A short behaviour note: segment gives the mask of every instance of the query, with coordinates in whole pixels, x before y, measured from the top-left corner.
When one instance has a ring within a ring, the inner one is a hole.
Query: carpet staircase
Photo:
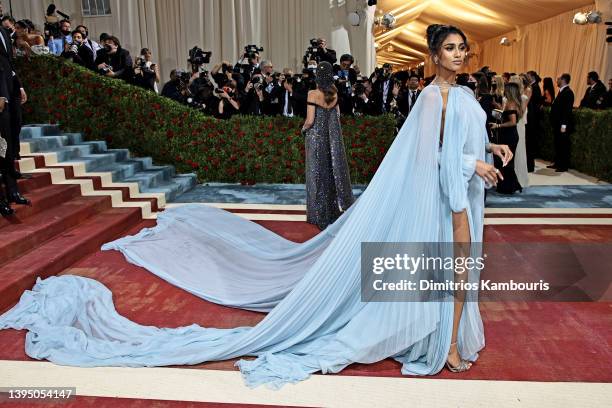
[[[155,166],[150,158],[132,158],[127,149],[109,149],[104,141],[84,141],[80,133],[64,133],[55,125],[30,125],[23,128],[21,134],[21,158],[18,162],[19,171],[32,177],[18,180],[20,192],[33,202],[31,206],[12,205],[16,212],[13,216],[0,219],[0,313],[14,305],[23,291],[32,287],[37,277],[44,278],[57,274],[82,258],[98,250],[102,244],[120,237],[144,221],[149,226],[166,204],[194,187],[197,181],[194,174],[176,174],[173,166]]]

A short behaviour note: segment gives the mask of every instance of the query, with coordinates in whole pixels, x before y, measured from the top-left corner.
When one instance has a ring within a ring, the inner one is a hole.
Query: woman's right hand
[[[503,179],[501,172],[492,165],[480,160],[476,160],[476,173],[487,183],[492,186],[496,186],[498,181]]]

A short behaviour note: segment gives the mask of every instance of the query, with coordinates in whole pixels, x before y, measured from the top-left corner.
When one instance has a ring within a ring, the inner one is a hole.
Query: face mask
[[[112,52],[112,47],[110,45],[106,44],[105,43],[104,48],[107,52]]]
[[[65,34],[65,36],[70,34],[71,32],[70,30],[66,30],[62,29],[62,31],[61,31],[64,36]]]
[[[313,70],[317,68],[317,66],[315,65],[308,65],[308,69],[312,69]]]

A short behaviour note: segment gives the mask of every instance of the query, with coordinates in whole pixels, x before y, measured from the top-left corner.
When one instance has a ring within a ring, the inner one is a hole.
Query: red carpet
[[[612,378],[610,367],[612,360],[612,302],[563,302],[481,302],[487,344],[479,360],[469,372],[459,375],[463,379],[610,382]],[[263,314],[224,307],[207,302],[169,284],[143,269],[127,263],[121,254],[115,251],[98,251],[61,272],[95,278],[111,289],[118,312],[142,324],[169,327],[174,327],[196,323],[206,327],[218,327],[225,328],[255,324],[263,318]],[[544,241],[609,242],[612,235],[612,228],[596,226],[509,226],[485,226],[485,240],[492,242],[540,242]],[[0,332],[0,359],[13,360],[28,360],[23,348],[25,332],[6,330]],[[316,234],[316,228],[305,223],[266,221],[260,224],[294,241],[303,241]],[[369,365],[354,364],[346,369],[339,375],[400,376],[400,365],[391,359]],[[195,368],[234,370],[233,361],[202,363]],[[434,378],[460,378],[456,375],[444,370]],[[132,234],[144,227],[151,226],[154,222],[143,222],[128,233]]]

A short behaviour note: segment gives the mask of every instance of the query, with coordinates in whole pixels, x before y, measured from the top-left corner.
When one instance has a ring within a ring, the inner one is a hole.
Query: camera
[[[391,74],[391,65],[387,63],[385,63],[382,68],[380,67],[375,68],[374,72],[375,76],[379,77],[380,78],[388,78]]]
[[[176,70],[176,74],[175,72],[176,77],[181,84],[181,85],[185,84],[186,87],[189,84],[191,77],[190,73],[182,70]]]
[[[321,46],[322,42],[320,39],[316,38],[312,39],[310,41],[311,48],[312,47],[316,48]]]
[[[136,58],[135,64],[137,69],[139,69],[144,73],[154,73],[154,71],[152,68],[152,63],[147,61],[141,56]]]
[[[318,64],[321,60],[321,55],[323,50],[321,48],[322,43],[321,39],[317,38],[312,38],[314,39],[310,39],[309,46],[306,51],[303,58],[303,64],[305,67],[308,65],[308,61],[315,60]]]
[[[194,66],[198,66],[209,63],[212,52],[208,51],[203,51],[200,47],[195,46],[189,50],[189,55],[188,62]]]
[[[264,47],[259,47],[256,45],[248,45],[244,47],[245,53],[245,57],[249,59],[253,59],[257,57],[257,54],[264,51]]]

